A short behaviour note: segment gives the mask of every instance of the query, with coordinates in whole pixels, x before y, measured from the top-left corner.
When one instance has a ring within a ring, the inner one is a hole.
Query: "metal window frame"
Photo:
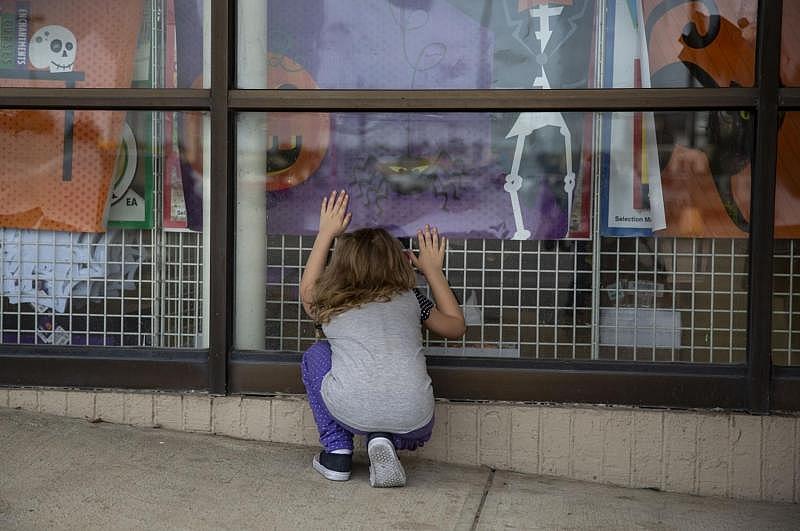
[[[756,130],[754,152],[751,175],[751,212],[749,242],[749,287],[747,352],[749,408],[753,411],[765,412],[770,410],[770,379],[772,328],[775,198],[778,133],[778,90],[780,81],[781,31],[769,31],[768,28],[781,28],[782,1],[759,1],[756,67],[756,82],[759,92],[759,99],[756,114]]]
[[[162,349],[116,348],[71,348],[0,344],[0,385],[55,385],[59,386],[188,389],[207,389],[211,394],[301,392],[297,354],[277,352],[246,352],[233,350],[235,157],[234,113],[248,111],[433,111],[591,111],[747,109],[757,114],[752,185],[748,319],[747,365],[736,366],[627,362],[585,362],[530,360],[456,360],[432,357],[427,361],[438,395],[446,398],[574,402],[594,402],[677,407],[720,407],[761,412],[778,409],[800,409],[800,368],[773,368],[770,362],[773,228],[778,112],[800,108],[800,88],[778,88],[780,35],[782,0],[759,1],[756,76],[758,88],[682,89],[637,89],[413,91],[409,90],[323,90],[310,91],[236,90],[236,0],[211,1],[211,89],[80,89],[0,88],[0,109],[57,109],[206,111],[211,115],[211,247],[210,342],[208,350],[181,351]]]

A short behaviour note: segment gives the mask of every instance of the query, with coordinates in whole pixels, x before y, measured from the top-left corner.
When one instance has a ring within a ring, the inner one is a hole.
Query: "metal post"
[[[751,191],[749,247],[750,251],[749,268],[748,333],[747,346],[748,372],[748,405],[751,412],[768,412],[770,408],[770,387],[772,316],[775,191],[777,160],[779,69],[780,61],[782,0],[759,2],[756,71],[755,78],[759,92],[756,121],[755,155],[751,175]]]
[[[209,356],[209,389],[212,394],[225,394],[227,385],[227,354],[231,346],[232,330],[232,290],[233,272],[229,261],[233,253],[233,209],[232,204],[233,188],[230,182],[232,175],[232,157],[235,149],[228,140],[234,140],[228,105],[228,91],[231,85],[231,57],[234,53],[235,42],[232,43],[234,15],[232,8],[233,1],[210,1],[211,31],[211,183],[210,212],[211,216],[210,237],[211,254],[210,263],[210,300],[211,312]]]
[[[203,221],[202,232],[202,262],[203,266],[202,287],[202,348],[210,348],[211,320],[211,273],[210,269],[211,257],[211,171],[211,118],[209,113],[204,113],[202,117],[202,155],[203,159],[202,192],[202,217]],[[202,85],[204,89],[211,86],[211,23],[210,16],[203,15],[203,64]],[[211,0],[203,0],[203,14],[210,14]]]

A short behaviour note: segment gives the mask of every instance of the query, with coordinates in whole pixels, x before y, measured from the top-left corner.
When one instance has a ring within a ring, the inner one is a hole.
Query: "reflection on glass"
[[[667,227],[659,233],[663,236],[702,237],[746,237],[749,230],[751,161],[754,129],[754,122],[749,112],[732,110],[701,113],[656,113],[655,117],[661,175],[664,191],[664,207]]]
[[[10,110],[0,112],[0,145],[3,151],[0,177],[0,320],[3,329],[0,343],[23,344],[202,347],[203,289],[203,185],[202,166],[193,165],[192,156],[203,156],[201,130],[186,127],[203,119],[196,113]]]
[[[0,87],[106,88],[151,87],[168,88],[203,87],[203,39],[202,0],[32,0],[24,1],[2,0],[0,4]]]
[[[265,293],[252,299],[266,313],[241,328],[261,331],[246,344],[299,352],[314,340],[314,328],[299,304],[297,290],[302,267],[313,242],[321,198],[335,188],[351,192],[352,227],[385,226],[408,246],[418,227],[431,222],[452,239],[446,265],[448,279],[464,307],[469,330],[460,343],[428,337],[431,354],[468,356],[609,359],[738,363],[745,359],[749,177],[753,124],[746,112],[716,111],[691,113],[251,113],[238,116],[240,132],[245,125],[249,149],[238,153],[238,232],[248,243],[237,248],[243,298],[265,283]],[[258,308],[237,313],[237,327]],[[253,219],[265,219],[260,228]]]
[[[670,1],[666,0],[577,0],[550,2],[538,0],[373,0],[269,2],[265,11],[257,0],[239,0],[240,22],[240,88],[361,89],[437,89],[647,87],[704,87],[753,86],[757,0]],[[260,55],[269,65],[259,81],[241,74],[259,69],[253,64]],[[262,50],[265,32],[267,50]]]
[[[792,87],[796,87],[800,86],[800,32],[797,31],[797,25],[800,20],[800,3],[791,1],[786,1],[781,5],[783,6],[782,19],[781,82],[783,86]]]
[[[776,178],[775,203],[775,237],[781,239],[797,239],[800,235],[800,116],[800,112],[786,112],[779,118],[778,149],[778,156]]]

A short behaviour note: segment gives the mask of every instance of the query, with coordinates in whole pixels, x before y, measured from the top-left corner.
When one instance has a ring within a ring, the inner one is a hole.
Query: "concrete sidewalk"
[[[323,479],[309,466],[315,449],[94,422],[0,408],[0,529],[337,529],[341,528],[486,529],[510,528],[531,529],[800,529],[800,506],[739,501],[627,489],[404,458],[409,480],[406,489],[371,489],[366,462],[357,462],[351,481],[336,484]]]

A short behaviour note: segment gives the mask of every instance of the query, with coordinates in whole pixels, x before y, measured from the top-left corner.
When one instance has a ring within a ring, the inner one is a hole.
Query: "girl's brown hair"
[[[382,228],[367,228],[348,233],[338,237],[330,262],[315,284],[313,300],[311,308],[317,322],[326,323],[334,316],[352,308],[374,301],[388,301],[394,294],[413,288],[415,284],[415,274],[399,241]]]

